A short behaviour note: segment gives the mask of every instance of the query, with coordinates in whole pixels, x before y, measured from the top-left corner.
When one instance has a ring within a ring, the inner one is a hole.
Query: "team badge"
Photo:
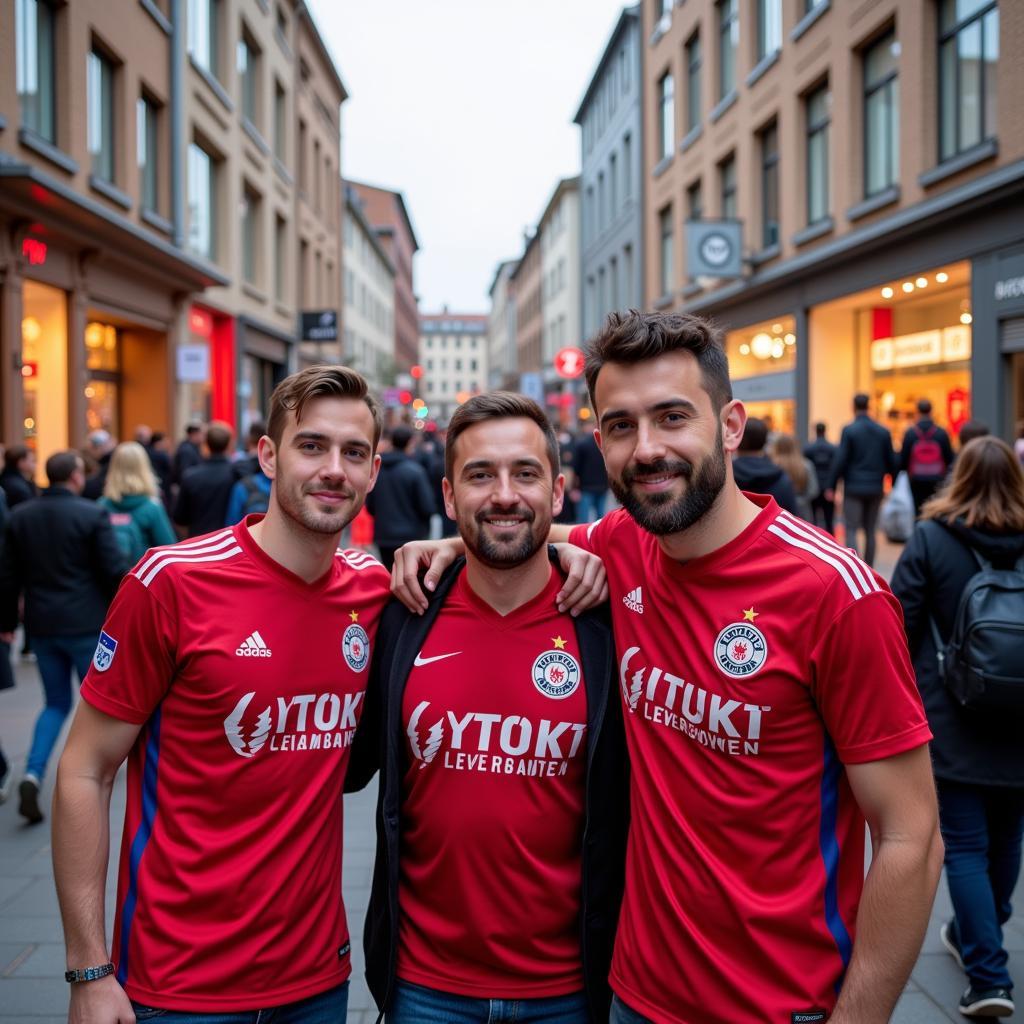
[[[342,646],[344,657],[349,667],[355,672],[362,672],[368,664],[370,655],[370,643],[368,635],[363,627],[353,621],[346,629],[343,635]]]
[[[728,675],[741,678],[755,674],[763,665],[767,655],[767,645],[763,633],[755,626],[746,621],[731,624],[724,628],[717,637],[714,647],[714,656],[719,668]]]
[[[580,666],[573,656],[564,650],[554,649],[543,652],[534,662],[531,674],[534,685],[543,694],[553,699],[559,700],[567,698],[578,689],[580,678]]]
[[[106,672],[111,666],[117,650],[118,642],[106,632],[101,631],[98,643],[92,661],[93,666],[100,672]]]

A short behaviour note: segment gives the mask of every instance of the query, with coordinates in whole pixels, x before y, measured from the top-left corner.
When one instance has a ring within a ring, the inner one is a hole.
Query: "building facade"
[[[848,415],[853,392],[869,393],[876,417],[901,436],[919,398],[931,399],[937,420],[955,433],[972,414],[1006,437],[1024,414],[1024,117],[1018,97],[1024,93],[1024,66],[1014,57],[1024,42],[1024,5],[1003,0],[885,0],[871,4],[832,0],[796,4],[774,0],[708,0],[677,6],[644,3],[646,299],[657,308],[681,308],[712,316],[725,328],[736,394],[776,428],[806,436],[814,421],[824,421],[833,437]],[[690,274],[684,242],[687,220],[740,221],[743,234],[744,276],[731,280]]]
[[[643,97],[641,15],[639,5],[623,9],[573,121],[581,128],[581,174],[582,220],[581,229],[582,333],[585,338],[593,334],[610,311],[642,306],[644,294],[643,273]]]
[[[498,265],[489,292],[491,305],[488,317],[488,385],[490,389],[515,389],[517,383],[516,342],[516,304],[512,276],[518,263],[518,260],[505,260]]]
[[[523,255],[509,278],[516,295],[516,361],[518,376],[518,390],[537,401],[543,403],[542,349],[544,325],[543,308],[543,284],[540,231],[535,231],[526,241]]]
[[[357,193],[351,186],[345,186],[345,218],[343,228],[344,260],[344,361],[364,375],[374,390],[378,391],[393,379],[395,270],[374,227],[367,220]]]
[[[428,411],[415,418],[435,420],[443,425],[449,421],[456,408],[472,395],[487,390],[488,318],[485,314],[460,314],[444,310],[440,314],[422,314],[419,353],[419,362],[424,372],[419,382],[419,397]]]

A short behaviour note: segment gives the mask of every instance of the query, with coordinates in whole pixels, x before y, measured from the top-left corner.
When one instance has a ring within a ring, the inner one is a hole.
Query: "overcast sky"
[[[415,282],[422,312],[435,312],[446,302],[452,310],[476,312],[488,309],[487,293],[497,261],[521,254],[523,230],[535,226],[558,179],[579,172],[579,130],[571,121],[623,5],[615,0],[522,0],[514,4],[488,0],[391,0],[307,0],[351,97],[342,107],[342,175],[403,191],[420,246],[415,265]]]

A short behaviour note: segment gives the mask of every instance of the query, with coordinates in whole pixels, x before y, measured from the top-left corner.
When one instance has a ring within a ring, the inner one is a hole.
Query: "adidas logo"
[[[268,648],[263,639],[258,631],[253,631],[240,645],[235,652],[236,656],[245,657],[255,657],[268,658],[272,656],[272,651]]]
[[[642,592],[642,588],[638,586],[623,597],[623,602],[629,609],[638,614],[643,614],[644,610]]]

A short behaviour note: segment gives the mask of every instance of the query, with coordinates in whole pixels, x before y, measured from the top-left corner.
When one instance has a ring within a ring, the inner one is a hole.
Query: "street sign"
[[[584,371],[584,353],[577,347],[565,347],[558,351],[554,359],[555,370],[560,377],[567,379],[577,379]]]
[[[690,277],[707,276],[722,278],[743,277],[742,242],[742,225],[739,221],[724,220],[718,221],[701,220],[685,222],[687,263],[686,272]]]
[[[323,310],[321,311],[305,311],[301,313],[301,339],[315,342],[336,341],[338,337],[337,313],[333,310]]]
[[[209,347],[204,344],[182,344],[177,347],[176,354],[177,360],[176,371],[177,380],[181,382],[204,382],[209,379],[210,361]]]
[[[540,373],[532,372],[528,372],[520,374],[520,393],[541,405],[544,401],[544,390],[542,377]]]

